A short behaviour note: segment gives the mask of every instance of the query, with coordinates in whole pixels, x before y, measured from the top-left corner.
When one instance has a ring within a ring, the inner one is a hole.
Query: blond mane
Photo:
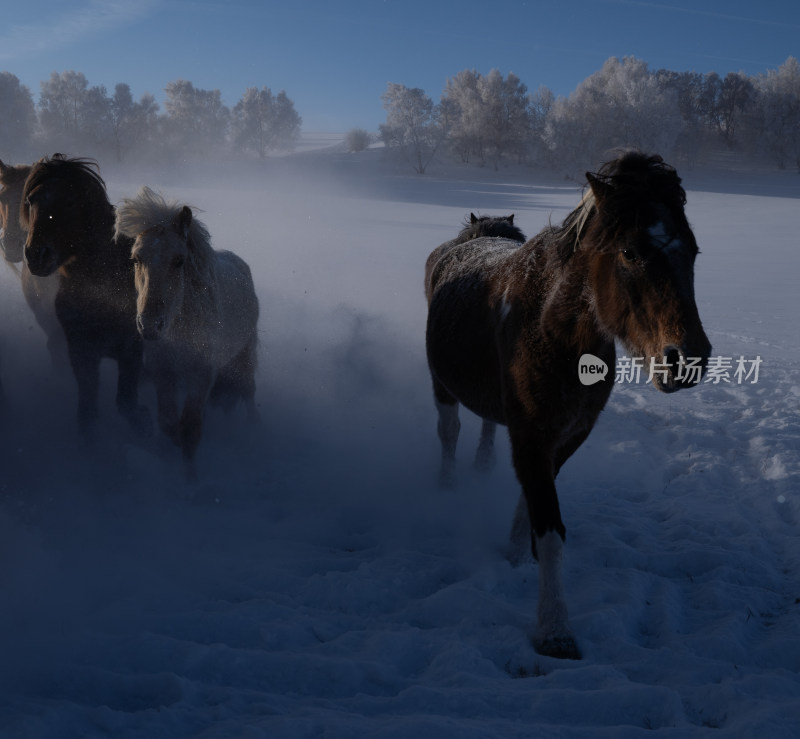
[[[563,234],[566,243],[572,243],[572,251],[576,251],[579,249],[582,237],[588,221],[591,216],[596,210],[597,206],[595,197],[591,187],[587,189],[578,205],[569,215],[565,220]]]
[[[192,211],[192,219],[189,227],[187,240],[188,258],[185,264],[187,297],[188,302],[196,306],[204,305],[216,312],[217,308],[216,269],[217,253],[211,245],[211,238],[206,225],[194,217],[195,208],[189,206]],[[184,205],[176,201],[165,199],[163,195],[146,186],[142,186],[134,198],[124,198],[116,210],[116,237],[121,235],[135,239],[141,234],[155,227],[174,229]]]

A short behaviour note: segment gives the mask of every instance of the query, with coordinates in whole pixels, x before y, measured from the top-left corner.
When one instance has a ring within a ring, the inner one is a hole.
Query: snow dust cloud
[[[758,385],[707,385],[665,397],[649,387],[617,387],[592,434],[559,475],[559,496],[567,531],[564,577],[571,621],[585,658],[571,665],[535,654],[529,635],[536,613],[537,569],[532,562],[513,569],[506,557],[508,530],[519,489],[511,467],[506,435],[499,431],[497,469],[481,478],[470,469],[480,422],[463,411],[456,491],[438,489],[439,442],[424,349],[423,264],[431,249],[454,236],[468,213],[507,214],[530,236],[563,218],[581,197],[577,183],[519,172],[459,168],[418,177],[385,161],[374,151],[357,156],[326,150],[237,167],[199,163],[168,171],[100,165],[113,203],[147,185],[196,208],[216,248],[234,250],[251,265],[261,310],[257,401],[262,423],[249,426],[241,408],[228,415],[209,409],[198,457],[199,484],[186,484],[177,450],[159,434],[144,442],[133,437],[114,409],[114,367],[103,365],[97,439],[90,449],[78,440],[72,372],[53,365],[12,270],[0,272],[0,369],[5,395],[0,435],[4,461],[0,487],[0,736],[18,739],[179,737],[444,736],[616,735],[671,728],[690,736],[723,727],[738,735],[794,736],[800,724],[797,527],[800,517],[797,417],[800,411],[794,218],[800,187],[790,172],[742,179],[687,177],[688,213],[701,249],[695,276],[698,308],[716,355],[764,357]],[[154,389],[145,382],[140,395],[155,414]]]

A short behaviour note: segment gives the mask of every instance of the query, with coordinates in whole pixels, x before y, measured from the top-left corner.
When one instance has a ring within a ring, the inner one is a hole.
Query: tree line
[[[380,137],[389,151],[405,158],[418,173],[423,173],[434,157],[497,167],[504,163],[522,163],[571,173],[595,165],[616,148],[633,146],[660,153],[665,157],[689,167],[702,163],[711,151],[732,150],[740,160],[771,163],[781,169],[800,166],[800,64],[791,56],[777,69],[753,77],[737,71],[726,74],[650,70],[645,62],[633,57],[611,58],[567,97],[557,97],[545,86],[532,93],[513,72],[504,77],[496,69],[485,75],[466,69],[448,80],[437,104],[422,90],[390,82],[382,98],[387,120],[380,128]]]
[[[235,151],[262,158],[272,151],[291,149],[299,136],[302,120],[284,90],[274,95],[268,87],[248,88],[232,109],[222,102],[220,91],[197,88],[189,81],[180,79],[166,84],[163,110],[152,94],[147,93],[135,100],[128,84],[119,82],[110,95],[105,86],[90,86],[84,74],[72,70],[54,74],[42,83],[38,102],[34,104],[31,92],[11,72],[0,72],[0,144],[5,154],[26,158],[40,150],[74,152],[97,157],[113,155],[119,162],[134,156],[169,161],[200,153]]]

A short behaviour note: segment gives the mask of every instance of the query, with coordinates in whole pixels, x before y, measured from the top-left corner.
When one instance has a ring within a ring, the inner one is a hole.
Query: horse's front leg
[[[78,397],[78,426],[80,435],[85,443],[91,443],[93,428],[98,416],[98,400],[100,356],[81,344],[72,343],[69,347],[70,362],[77,385]]]
[[[482,419],[482,425],[479,443],[476,453],[474,463],[475,468],[480,472],[489,472],[494,468],[496,459],[494,442],[496,434],[497,424],[494,422],[486,419]]]
[[[142,363],[143,348],[141,340],[130,340],[124,345],[118,357],[118,380],[116,398],[116,404],[119,412],[128,422],[133,429],[139,436],[146,437],[152,435],[152,420],[149,409],[145,406],[138,403],[138,389]]]
[[[182,453],[187,479],[193,482],[197,480],[197,474],[195,462],[196,451],[202,437],[202,430],[205,408],[214,380],[214,371],[209,367],[204,367],[192,373],[187,383],[187,393],[179,424],[179,441]]]
[[[509,426],[515,470],[523,488],[524,507],[521,502],[517,512],[517,519],[527,510],[533,555],[539,560],[539,575],[538,623],[534,644],[537,651],[544,655],[562,658],[579,659],[580,653],[568,623],[568,616],[561,571],[565,530],[561,517],[555,486],[553,456],[545,439],[528,424]],[[511,536],[520,535],[521,522],[515,519]]]
[[[180,445],[178,391],[176,373],[169,367],[155,363],[154,370],[154,379],[157,399],[158,425],[162,432],[176,445]]]

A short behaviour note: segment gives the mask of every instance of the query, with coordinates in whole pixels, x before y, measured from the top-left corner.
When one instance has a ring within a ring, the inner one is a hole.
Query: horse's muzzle
[[[664,347],[662,355],[662,362],[653,368],[651,379],[655,387],[662,392],[670,393],[699,384],[706,368],[711,347],[706,339],[703,346],[700,350],[692,351],[672,345]]]
[[[147,319],[141,314],[137,314],[136,319],[137,329],[142,337],[146,340],[155,340],[159,338],[164,327],[164,320],[162,316],[154,319]]]
[[[31,273],[36,276],[45,277],[54,273],[59,267],[58,255],[54,247],[50,245],[41,245],[36,247],[26,246],[24,250],[25,260]]]
[[[0,234],[0,249],[5,260],[11,263],[18,263],[24,260],[24,239],[15,238],[4,230]]]

